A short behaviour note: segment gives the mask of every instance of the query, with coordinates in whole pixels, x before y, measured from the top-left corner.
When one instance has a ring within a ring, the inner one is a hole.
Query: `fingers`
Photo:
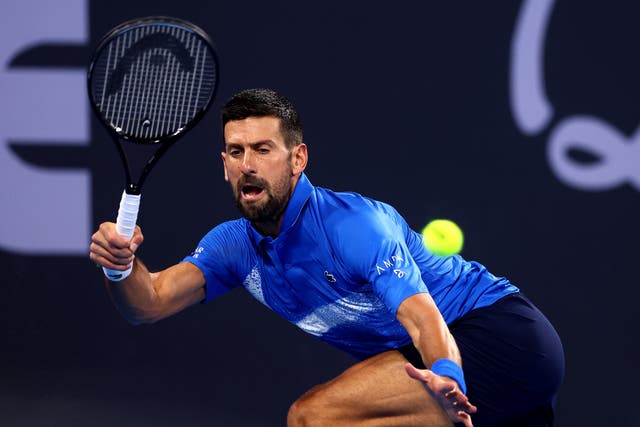
[[[475,407],[469,403],[469,399],[461,392],[460,392],[457,388],[452,391],[448,393],[445,394],[445,397],[461,405],[463,404],[470,407]]]
[[[130,266],[133,261],[133,255],[123,256],[117,256],[110,252],[98,243],[92,242],[90,246],[90,253],[89,258],[98,265],[115,270],[125,270]]]
[[[452,401],[452,406],[458,413],[463,412],[468,414],[472,414],[477,412],[477,407],[471,404],[466,397],[467,396],[462,395],[461,400]]]
[[[463,411],[466,413],[473,413],[477,412],[477,407],[471,404],[466,396],[456,387],[443,395],[449,400],[454,408],[459,411]]]
[[[460,398],[461,397],[465,399],[462,401],[455,401],[451,403],[453,409],[447,410],[447,411],[451,420],[457,423],[461,423],[466,427],[472,427],[471,414],[477,412],[477,408],[469,403],[464,395],[460,394]]]
[[[135,253],[137,249],[142,243],[144,239],[143,235],[142,234],[141,229],[137,224],[134,231],[134,234],[131,239],[129,248],[130,248],[133,253]]]
[[[99,229],[92,235],[89,258],[98,265],[108,268],[118,270],[125,270],[129,267],[133,261],[135,252],[143,240],[143,236],[139,227],[137,225],[134,235],[130,241],[118,234],[114,223],[107,222],[100,225]]]
[[[408,362],[405,366],[406,373],[412,378],[421,381],[430,394],[434,397],[447,412],[449,416],[453,421],[461,423],[466,427],[473,427],[470,414],[477,412],[477,407],[471,404],[466,396],[459,389],[456,382],[450,378],[436,375],[432,371],[425,369],[418,369]]]
[[[434,375],[431,371],[427,370],[418,369],[410,363],[405,364],[405,369],[407,373],[411,378],[424,382],[428,382]]]
[[[471,420],[471,416],[467,413],[463,411],[459,411],[455,420],[457,423],[461,423],[466,427],[473,427],[472,421]]]

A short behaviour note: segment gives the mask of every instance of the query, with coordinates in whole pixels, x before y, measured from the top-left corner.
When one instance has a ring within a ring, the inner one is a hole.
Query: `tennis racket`
[[[138,214],[142,187],[148,175],[159,159],[178,139],[197,124],[209,107],[216,91],[219,73],[216,52],[208,36],[203,30],[188,22],[174,18],[152,16],[122,23],[106,34],[98,44],[88,70],[88,92],[94,112],[109,132],[116,146],[123,165],[126,181],[117,216],[116,227],[118,233],[130,240],[134,232]],[[137,178],[133,176],[125,147],[124,141],[145,145],[157,145],[155,151],[146,159]],[[124,280],[132,270],[120,271],[103,268],[108,279],[114,281]]]

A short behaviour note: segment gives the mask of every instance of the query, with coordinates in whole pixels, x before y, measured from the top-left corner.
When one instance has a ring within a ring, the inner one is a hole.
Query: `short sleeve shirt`
[[[519,291],[507,279],[493,276],[479,263],[466,261],[461,256],[439,257],[429,252],[423,244],[421,235],[410,228],[398,212],[387,204],[353,193],[337,192],[313,186],[304,173],[299,180],[284,215],[279,235],[275,238],[262,235],[244,218],[226,222],[215,227],[202,239],[194,252],[182,261],[194,263],[203,273],[206,281],[206,302],[236,287],[243,287],[262,303],[306,332],[359,358],[365,358],[383,351],[409,344],[412,340],[395,316],[399,306],[407,297],[420,293],[430,293],[448,324],[473,309],[488,305],[507,294]]]

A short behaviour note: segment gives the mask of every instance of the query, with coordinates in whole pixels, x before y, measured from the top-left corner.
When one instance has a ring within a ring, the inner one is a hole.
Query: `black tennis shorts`
[[[553,426],[555,401],[564,375],[564,354],[560,338],[548,319],[520,292],[505,296],[490,306],[473,310],[448,326],[460,350],[469,400],[478,407],[478,413],[471,415],[474,427],[542,427]],[[398,349],[415,367],[425,368],[420,356],[412,344]]]

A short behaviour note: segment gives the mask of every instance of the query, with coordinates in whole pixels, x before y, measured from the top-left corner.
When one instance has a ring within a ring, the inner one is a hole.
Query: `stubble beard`
[[[291,194],[292,186],[290,177],[292,172],[290,166],[285,174],[281,175],[272,187],[266,180],[246,178],[240,180],[235,190],[234,196],[236,205],[243,217],[254,223],[266,223],[279,221],[283,214],[288,204]],[[246,184],[256,184],[263,188],[264,193],[263,200],[258,203],[246,203],[242,198],[242,186]]]

